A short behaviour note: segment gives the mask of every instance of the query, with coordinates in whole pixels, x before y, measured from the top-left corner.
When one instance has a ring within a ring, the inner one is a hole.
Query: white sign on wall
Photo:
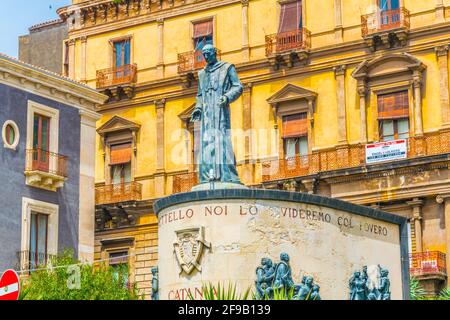
[[[370,164],[387,161],[402,159],[407,159],[407,140],[402,139],[400,140],[391,141],[385,142],[375,143],[366,145],[366,163]]]

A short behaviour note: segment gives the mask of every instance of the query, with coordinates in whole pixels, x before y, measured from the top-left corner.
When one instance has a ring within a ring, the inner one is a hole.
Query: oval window
[[[19,142],[19,130],[17,125],[14,121],[10,120],[8,120],[3,124],[2,135],[5,149],[6,148],[15,150]]]
[[[14,129],[12,125],[8,124],[6,127],[6,141],[9,145],[13,145],[15,141],[15,138],[16,134]]]

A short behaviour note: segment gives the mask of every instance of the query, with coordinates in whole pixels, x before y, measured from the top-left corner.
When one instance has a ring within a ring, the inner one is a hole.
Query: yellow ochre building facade
[[[418,277],[431,295],[447,285],[447,267],[450,263],[450,195],[450,117],[448,67],[450,36],[450,0],[131,0],[114,3],[108,0],[74,1],[72,5],[58,10],[59,16],[69,24],[69,36],[62,56],[68,65],[63,72],[109,96],[109,101],[96,110],[103,115],[97,126],[96,169],[96,259],[109,259],[112,264],[128,263],[130,267],[130,278],[148,297],[151,289],[151,267],[157,264],[157,219],[152,210],[152,201],[173,193],[189,191],[196,182],[195,167],[195,126],[189,121],[197,93],[196,72],[205,65],[200,50],[205,43],[216,45],[221,59],[234,64],[244,85],[244,94],[231,107],[233,143],[241,179],[247,186],[314,193],[373,207],[408,217],[411,258],[411,275]],[[370,153],[384,148],[395,150],[385,160]]]

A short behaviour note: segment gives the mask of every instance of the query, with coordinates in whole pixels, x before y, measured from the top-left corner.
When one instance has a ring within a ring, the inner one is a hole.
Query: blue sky
[[[0,4],[3,4],[0,16],[0,39],[2,40],[0,46],[0,52],[1,52],[14,57],[18,57],[18,37],[28,33],[28,28],[33,25],[46,21],[58,18],[56,11],[59,8],[71,3],[71,0],[0,0]]]

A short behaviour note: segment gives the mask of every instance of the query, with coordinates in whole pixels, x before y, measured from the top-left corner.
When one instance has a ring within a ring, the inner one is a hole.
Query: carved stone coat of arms
[[[193,228],[177,231],[176,230],[177,240],[174,244],[174,251],[178,262],[181,268],[180,274],[184,272],[188,275],[195,269],[200,272],[201,268],[200,262],[204,248],[210,248],[210,243],[205,240],[204,235],[204,227],[197,228]]]

